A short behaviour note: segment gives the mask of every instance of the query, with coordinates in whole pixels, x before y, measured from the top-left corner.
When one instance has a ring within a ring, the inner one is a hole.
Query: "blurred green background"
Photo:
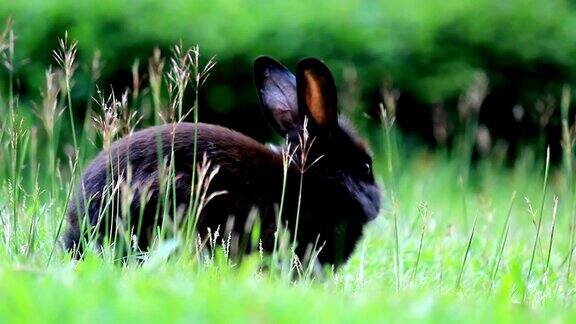
[[[451,149],[471,117],[477,119],[481,154],[491,154],[498,146],[510,158],[527,146],[542,151],[549,144],[555,157],[560,153],[560,110],[558,105],[562,86],[572,84],[576,75],[576,10],[573,3],[558,0],[536,1],[525,0],[335,1],[250,1],[228,0],[195,1],[39,0],[18,1],[2,0],[0,4],[0,18],[13,17],[16,36],[17,88],[22,103],[38,97],[45,70],[49,65],[56,65],[52,53],[66,29],[72,39],[79,41],[78,66],[73,93],[75,116],[80,124],[91,93],[90,65],[96,51],[100,51],[103,68],[98,84],[106,90],[111,84],[119,93],[132,86],[132,65],[137,61],[146,86],[148,59],[157,45],[168,56],[171,46],[180,42],[187,46],[198,44],[205,59],[216,55],[217,65],[202,91],[200,120],[225,124],[260,139],[268,139],[270,132],[259,112],[257,98],[252,79],[252,62],[259,54],[273,55],[292,69],[301,57],[312,56],[323,59],[335,73],[343,108],[357,120],[367,120],[368,127],[378,127],[378,105],[383,99],[383,89],[398,90],[397,123],[410,144]],[[467,113],[475,105],[465,102],[473,99],[480,94],[481,109]],[[475,95],[474,85],[487,90]]]

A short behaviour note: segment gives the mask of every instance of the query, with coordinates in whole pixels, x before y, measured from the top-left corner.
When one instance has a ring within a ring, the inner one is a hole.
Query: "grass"
[[[528,273],[536,230],[523,204],[514,204],[507,221],[511,191],[518,189],[518,194],[536,198],[541,194],[529,176],[531,168],[500,172],[484,171],[474,175],[483,178],[482,184],[465,192],[471,210],[475,210],[478,218],[473,244],[469,244],[471,228],[465,228],[461,215],[462,207],[456,173],[458,166],[451,166],[449,161],[424,155],[407,164],[404,175],[399,177],[398,220],[404,270],[401,274],[402,286],[396,290],[395,243],[393,221],[386,212],[368,228],[366,236],[349,262],[336,272],[327,271],[323,278],[292,281],[272,273],[261,272],[259,255],[254,255],[239,266],[226,262],[221,255],[197,261],[187,257],[165,258],[169,242],[155,250],[141,266],[131,264],[121,267],[107,259],[92,254],[76,265],[58,248],[49,268],[45,262],[53,245],[49,213],[40,213],[36,247],[32,255],[25,257],[20,250],[9,253],[4,245],[0,270],[0,318],[8,321],[19,319],[60,321],[141,320],[265,321],[278,320],[314,320],[320,316],[325,321],[360,321],[367,318],[391,320],[459,321],[516,320],[570,319],[574,315],[573,280],[566,281],[569,233],[567,206],[559,204],[554,247],[550,252],[550,268],[546,271],[548,240],[542,242],[546,251],[537,250],[530,278]],[[426,201],[430,215],[424,234],[424,245],[419,249],[421,228],[417,201]],[[543,212],[542,235],[551,226],[553,201],[547,201]],[[461,262],[465,250],[468,258],[465,268]],[[508,238],[506,244],[499,243],[504,236]],[[524,302],[522,292],[525,286],[526,294]],[[491,267],[497,261],[499,268]]]
[[[562,96],[565,126],[563,143],[566,151],[563,167],[551,167],[545,158],[528,152],[520,157],[513,167],[505,167],[492,157],[471,166],[468,149],[451,153],[444,152],[410,151],[399,145],[403,139],[393,125],[393,101],[387,100],[381,110],[386,112],[381,139],[374,142],[376,174],[385,186],[385,203],[379,218],[368,226],[364,238],[347,264],[337,270],[307,271],[301,276],[293,275],[291,258],[287,270],[266,269],[268,257],[255,252],[239,264],[228,256],[226,249],[195,253],[189,241],[194,224],[184,222],[179,231],[178,221],[163,228],[152,250],[139,258],[130,258],[123,265],[116,262],[113,249],[105,249],[101,254],[89,249],[84,260],[75,263],[59,244],[65,212],[79,171],[100,147],[134,127],[134,114],[123,114],[125,107],[142,112],[136,119],[143,125],[158,122],[160,111],[178,120],[191,112],[194,120],[200,120],[197,102],[189,109],[181,104],[186,88],[186,65],[196,71],[210,73],[201,65],[197,47],[190,51],[176,50],[178,59],[172,61],[171,79],[162,74],[164,62],[157,54],[150,62],[151,91],[133,92],[128,104],[112,95],[110,100],[100,100],[99,133],[90,132],[90,121],[73,133],[63,116],[72,116],[70,95],[74,90],[73,59],[64,47],[61,57],[68,57],[68,69],[49,71],[41,100],[39,117],[30,113],[28,104],[19,102],[12,83],[0,98],[0,159],[11,162],[0,165],[0,322],[105,322],[119,321],[142,322],[277,322],[311,321],[332,322],[363,322],[370,320],[403,322],[411,320],[430,322],[513,322],[568,321],[575,316],[573,262],[574,234],[573,131],[567,122],[568,89]],[[10,33],[0,34],[0,50],[9,54],[0,56],[9,65],[14,44]],[[201,193],[192,197],[194,209],[186,212],[192,222],[203,204]],[[163,102],[166,82],[174,84],[168,90],[169,104]],[[112,193],[109,202],[117,207],[123,201]],[[273,255],[274,264],[285,259],[281,251]],[[279,235],[274,245],[291,247]],[[165,197],[169,197],[170,171],[168,167]],[[197,174],[198,178],[210,178],[210,172],[206,169]],[[60,91],[53,92],[54,77],[60,82]],[[210,244],[219,245],[220,240],[213,237]],[[203,76],[193,88],[196,94]]]

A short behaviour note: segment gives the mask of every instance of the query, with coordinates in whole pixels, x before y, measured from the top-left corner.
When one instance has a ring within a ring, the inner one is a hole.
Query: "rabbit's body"
[[[87,167],[76,199],[71,200],[69,208],[69,231],[66,237],[66,246],[71,249],[80,239],[80,228],[78,212],[84,213],[84,199],[90,201],[88,213],[91,227],[98,224],[98,216],[104,214],[101,210],[106,198],[101,197],[105,187],[113,179],[117,182],[119,174],[126,180],[128,172],[126,166],[130,165],[130,181],[135,194],[130,207],[131,224],[137,224],[141,213],[143,222],[140,243],[144,249],[148,243],[149,231],[156,219],[158,196],[160,190],[158,153],[160,148],[164,165],[168,164],[174,151],[175,178],[178,209],[187,211],[190,195],[194,146],[195,126],[191,123],[179,123],[152,127],[135,133],[112,144],[109,151],[102,151]],[[210,192],[225,191],[225,193],[215,198],[214,203],[208,204],[198,222],[198,228],[224,231],[227,222],[232,216],[237,226],[244,225],[247,215],[253,207],[263,211],[278,197],[272,198],[281,187],[282,167],[282,160],[278,153],[250,138],[227,128],[214,125],[198,123],[196,163],[201,162],[205,153],[211,164],[219,166],[219,171],[209,187]],[[149,195],[149,199],[141,200],[139,195],[143,192]],[[106,226],[100,225],[102,233],[106,230]],[[243,158],[250,151],[250,159]],[[143,200],[146,204],[141,206]]]
[[[347,259],[361,235],[363,226],[377,215],[380,207],[379,190],[374,181],[371,170],[371,160],[363,143],[346,127],[338,123],[336,116],[318,116],[318,112],[310,113],[311,128],[306,161],[302,161],[302,143],[303,119],[294,111],[296,92],[293,76],[278,63],[265,58],[256,62],[257,80],[262,102],[278,131],[291,140],[291,148],[295,151],[286,176],[286,190],[282,197],[282,186],[284,178],[282,150],[262,144],[244,135],[223,127],[199,123],[197,130],[196,162],[200,162],[205,155],[213,166],[219,166],[219,171],[211,182],[207,193],[226,191],[211,200],[202,210],[196,227],[201,236],[219,228],[222,235],[240,238],[246,234],[246,224],[252,211],[256,210],[260,218],[262,247],[267,251],[272,251],[280,201],[284,199],[281,221],[293,235],[297,233],[297,254],[302,258],[310,247],[322,248],[318,257],[322,263],[339,264]],[[154,225],[158,222],[158,211],[166,207],[161,205],[164,195],[160,197],[158,152],[162,152],[164,162],[174,156],[176,205],[180,211],[188,211],[194,155],[195,124],[181,123],[153,127],[135,133],[114,143],[108,151],[100,153],[86,169],[79,191],[70,203],[68,215],[68,231],[64,240],[67,249],[81,251],[80,232],[83,215],[87,214],[91,228],[99,224],[100,239],[117,224],[102,225],[103,190],[112,180],[129,179],[134,192],[129,212],[122,211],[121,215],[130,215],[130,221],[123,219],[121,224],[135,227],[141,215],[142,222],[138,243],[143,250],[148,245]],[[279,91],[273,86],[278,86],[285,81],[288,88]],[[84,210],[84,199],[90,199],[88,210]],[[148,192],[148,199],[140,199],[141,192]],[[298,227],[297,232],[295,226],[300,202]],[[276,107],[280,99],[282,106],[279,112]],[[289,106],[293,110],[288,114],[284,108]]]

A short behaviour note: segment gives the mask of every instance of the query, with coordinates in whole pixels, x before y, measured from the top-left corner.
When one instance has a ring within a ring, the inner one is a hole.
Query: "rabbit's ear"
[[[330,71],[326,65],[317,59],[313,58],[305,58],[300,61],[297,66],[297,83],[298,101],[300,109],[300,113],[308,117],[314,129],[321,131],[330,131],[334,129],[338,126],[338,121],[337,95],[335,81]]]
[[[259,56],[254,63],[254,70],[256,86],[264,112],[272,124],[275,129],[283,135],[298,128],[301,122],[298,109],[298,105],[296,85],[296,78],[287,68],[277,61],[267,56]]]

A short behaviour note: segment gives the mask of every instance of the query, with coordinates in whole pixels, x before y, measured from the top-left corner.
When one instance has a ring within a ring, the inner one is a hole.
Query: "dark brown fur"
[[[322,124],[312,124],[310,129],[317,130],[308,161],[320,160],[304,173],[302,200],[297,239],[297,254],[303,257],[310,245],[323,246],[318,259],[324,263],[339,264],[347,259],[361,235],[364,224],[376,216],[380,206],[379,193],[370,169],[371,160],[362,141],[343,125],[332,125],[328,133],[321,130]],[[80,215],[88,214],[91,227],[103,222],[98,219],[104,187],[119,174],[126,176],[131,169],[131,185],[136,191],[130,207],[131,224],[136,224],[142,207],[144,211],[142,229],[138,242],[142,249],[147,248],[156,218],[160,191],[158,177],[158,145],[160,139],[163,160],[170,161],[173,147],[176,184],[176,204],[185,210],[189,204],[194,142],[195,124],[179,123],[148,128],[113,143],[109,151],[100,153],[86,169],[78,192],[70,203],[68,214],[68,231],[65,236],[65,246],[71,250],[81,251]],[[261,239],[265,251],[272,251],[276,227],[277,210],[282,195],[283,165],[280,151],[264,145],[244,135],[223,127],[199,123],[196,161],[200,162],[204,154],[220,170],[210,185],[210,192],[227,191],[207,204],[199,217],[197,228],[201,235],[219,228],[223,231],[233,218],[232,234],[238,237],[244,234],[244,227],[252,209],[257,209],[262,223]],[[282,221],[294,234],[299,194],[300,172],[297,159],[289,167]],[[302,130],[300,117],[296,111],[289,115],[271,111],[271,116],[281,115],[290,119],[271,121],[290,128],[283,131],[295,147]],[[140,206],[140,193],[148,185],[151,194],[145,206]],[[102,239],[115,224],[100,225],[98,239]],[[91,201],[86,211],[82,196]],[[263,98],[263,105],[268,107],[269,98]],[[264,95],[270,93],[269,87],[264,87]],[[111,166],[113,177],[109,177]]]
[[[110,182],[110,158],[114,163],[114,177],[117,181],[117,174],[127,175],[127,165],[131,165],[132,175],[132,185],[136,192],[131,208],[132,224],[136,224],[140,213],[140,188],[147,186],[151,196],[144,209],[143,228],[149,230],[156,216],[159,189],[158,172],[158,137],[162,140],[163,161],[169,163],[173,146],[175,161],[177,205],[181,207],[188,207],[192,172],[194,124],[188,123],[181,123],[153,127],[135,133],[114,143],[108,152],[101,152],[90,164],[85,171],[82,184],[76,198],[71,200],[69,208],[69,231],[66,236],[65,243],[68,248],[72,248],[80,238],[80,219],[77,215],[79,210],[83,214],[84,196],[89,205],[90,225],[95,226],[98,222],[97,217],[101,207],[103,188]],[[197,162],[202,161],[204,152],[212,164],[220,167],[219,172],[210,186],[210,192],[226,190],[226,193],[216,198],[207,207],[198,224],[199,228],[215,230],[219,226],[223,230],[229,217],[239,217],[234,222],[243,226],[248,213],[252,207],[262,206],[264,201],[271,201],[269,196],[275,195],[281,184],[280,179],[282,175],[281,158],[278,154],[252,139],[239,133],[223,127],[198,123]],[[149,233],[145,233],[140,239],[143,249],[148,243]],[[105,225],[100,226],[102,233],[107,229]],[[250,159],[243,158],[249,153]]]

